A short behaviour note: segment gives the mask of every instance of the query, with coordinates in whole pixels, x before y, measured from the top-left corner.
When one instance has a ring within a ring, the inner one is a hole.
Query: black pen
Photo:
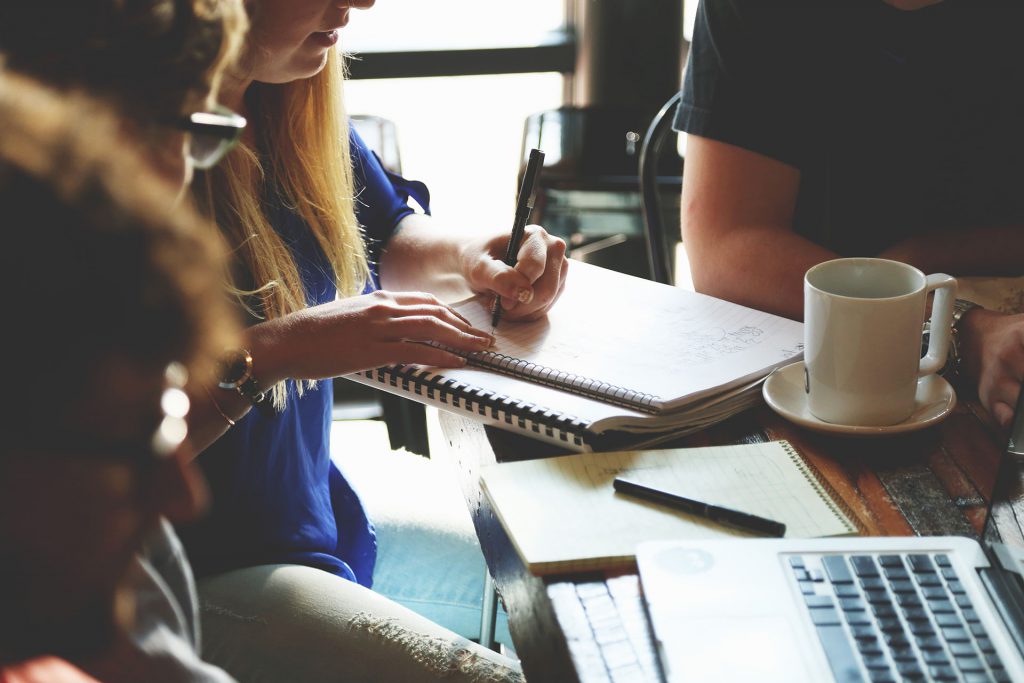
[[[711,520],[715,522],[749,532],[772,537],[784,537],[787,525],[776,521],[735,510],[683,497],[679,495],[656,489],[617,476],[612,484],[617,492],[658,503]]]
[[[544,152],[538,149],[531,149],[528,164],[517,199],[517,206],[511,234],[508,244],[504,261],[507,265],[514,267],[517,262],[518,253],[527,222],[534,206],[536,194],[536,185],[544,157]],[[496,328],[500,320],[502,311],[500,295],[495,295],[492,311],[492,328]]]

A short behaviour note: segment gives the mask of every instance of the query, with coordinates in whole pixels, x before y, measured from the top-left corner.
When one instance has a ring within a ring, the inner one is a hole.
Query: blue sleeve
[[[356,217],[364,232],[367,243],[367,251],[375,286],[379,287],[378,266],[381,251],[402,219],[415,212],[407,203],[410,197],[429,215],[429,191],[423,183],[403,178],[386,170],[375,153],[369,149],[354,129],[350,127],[350,147],[353,166],[356,197]]]

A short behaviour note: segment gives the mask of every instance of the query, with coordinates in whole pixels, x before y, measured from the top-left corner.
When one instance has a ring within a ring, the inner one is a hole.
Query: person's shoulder
[[[716,50],[748,52],[762,58],[768,53],[777,53],[779,49],[795,48],[802,44],[812,35],[811,28],[822,21],[822,17],[833,14],[832,8],[841,4],[841,0],[702,0],[698,9],[695,30],[695,41],[704,41]]]
[[[48,655],[10,666],[0,666],[0,683],[97,683],[97,681],[64,660]]]
[[[354,159],[362,159],[371,155],[370,149],[358,131],[355,125],[350,125],[348,130],[350,154]]]
[[[791,21],[798,20],[807,14],[841,4],[836,0],[702,0],[698,10],[713,20],[742,23],[749,21],[768,19],[782,21]]]

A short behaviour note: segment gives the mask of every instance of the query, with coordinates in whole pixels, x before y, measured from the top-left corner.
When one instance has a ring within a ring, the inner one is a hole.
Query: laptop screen
[[[1024,536],[1021,531],[1024,526],[1024,391],[1022,391],[1017,405],[1006,451],[1002,457],[993,490],[983,536],[986,545],[1000,542],[1024,551]]]

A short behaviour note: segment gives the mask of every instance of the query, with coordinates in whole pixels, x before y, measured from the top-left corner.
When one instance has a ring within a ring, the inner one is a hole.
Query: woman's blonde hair
[[[356,219],[353,175],[349,153],[348,122],[343,106],[342,93],[344,75],[341,57],[332,49],[325,68],[315,76],[281,85],[253,83],[246,93],[247,115],[255,133],[254,146],[242,144],[195,184],[198,202],[214,219],[245,272],[238,276],[236,290],[250,314],[259,319],[278,318],[306,307],[306,295],[293,254],[271,224],[266,212],[267,201],[283,203],[285,209],[295,211],[307,224],[331,266],[340,296],[358,295],[370,277],[361,231]],[[284,407],[285,387],[274,387],[274,405]],[[296,385],[302,393],[303,382]]]

